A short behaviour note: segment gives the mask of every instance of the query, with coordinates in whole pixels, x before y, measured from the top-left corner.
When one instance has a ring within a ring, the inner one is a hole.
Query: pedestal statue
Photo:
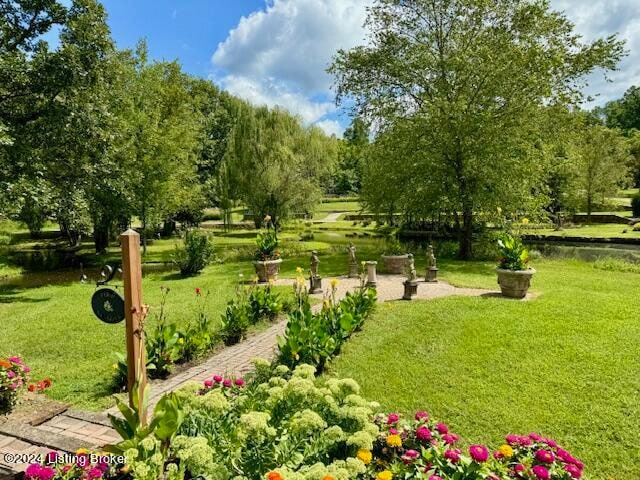
[[[312,251],[310,265],[310,286],[309,293],[312,294],[318,293],[322,293],[322,279],[318,274],[320,262],[316,251]]]
[[[436,259],[434,255],[433,246],[430,244],[427,249],[427,267],[425,279],[426,282],[433,283],[437,282],[437,275],[438,269],[436,265]]]
[[[347,250],[348,250],[349,263],[348,278],[356,278],[359,276],[359,272],[358,265],[356,257],[356,247],[351,242]]]
[[[406,269],[407,279],[403,282],[404,286],[404,291],[403,300],[411,300],[413,296],[417,295],[417,276],[415,266],[414,256],[412,254],[408,254]]]
[[[366,286],[374,288],[377,286],[377,276],[376,271],[377,261],[366,261],[365,263],[367,270],[367,277]]]

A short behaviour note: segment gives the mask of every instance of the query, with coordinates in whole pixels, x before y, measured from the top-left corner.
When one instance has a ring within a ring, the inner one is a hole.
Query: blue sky
[[[279,105],[298,115],[308,124],[317,124],[329,133],[341,134],[349,119],[334,106],[330,78],[324,71],[337,48],[350,48],[364,41],[363,24],[366,6],[373,0],[103,0],[114,39],[121,48],[133,47],[140,38],[147,38],[151,58],[172,60],[177,59],[189,73],[210,79],[225,89],[256,104]],[[615,33],[626,39],[630,55],[621,63],[620,70],[611,75],[612,82],[606,82],[601,72],[592,76],[586,93],[599,95],[589,106],[619,97],[629,86],[640,83],[640,0],[550,0],[553,7],[566,13],[586,40]]]

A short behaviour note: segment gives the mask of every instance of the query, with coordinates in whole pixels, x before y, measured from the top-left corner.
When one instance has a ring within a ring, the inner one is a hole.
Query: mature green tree
[[[331,177],[331,185],[329,189],[332,193],[340,195],[359,192],[362,184],[362,167],[369,142],[369,130],[365,122],[359,117],[355,117],[347,128],[344,133],[343,139],[339,144],[338,160],[336,166],[336,168]]]
[[[143,252],[146,253],[146,242],[149,232],[155,229],[164,221],[182,210],[189,209],[195,204],[202,208],[201,188],[197,180],[197,169],[198,141],[201,137],[202,119],[190,87],[190,79],[181,70],[177,63],[158,62],[149,64],[147,60],[146,46],[141,42],[136,55],[136,68],[125,86],[130,100],[129,107],[125,113],[129,143],[127,153],[133,164],[129,174],[134,187],[132,192],[133,212],[142,223]]]
[[[625,187],[630,179],[629,165],[631,155],[629,142],[619,130],[611,129],[601,125],[586,125],[581,131],[577,146],[580,157],[579,162],[579,183],[581,194],[581,199],[586,210],[589,222],[595,205],[604,205],[607,197],[614,195],[620,187]]]
[[[450,0],[444,1],[422,0],[376,0],[365,23],[370,32],[368,45],[338,53],[330,70],[336,77],[338,100],[353,99],[356,111],[384,131],[390,132],[394,125],[402,125],[399,130],[410,139],[401,141],[418,149],[411,159],[398,167],[413,173],[413,178],[424,180],[423,202],[435,205],[442,189],[447,192],[447,200],[460,224],[460,258],[472,257],[472,234],[479,217],[485,219],[500,206],[503,211],[516,211],[527,207],[532,186],[538,182],[541,172],[535,143],[539,135],[537,122],[542,105],[579,102],[583,77],[598,67],[613,69],[623,54],[623,44],[613,36],[586,44],[582,43],[572,24],[564,15],[551,10],[547,0]],[[379,188],[387,188],[378,178]]]
[[[310,212],[321,195],[320,180],[331,168],[336,156],[336,140],[328,137],[317,127],[303,127],[297,118],[279,109],[255,108],[245,105],[239,108],[232,135],[229,140],[226,158],[229,177],[235,186],[237,197],[252,210],[257,227],[266,215],[270,215],[274,224],[278,226],[293,213]]]
[[[622,98],[609,102],[602,108],[596,111],[604,117],[607,126],[611,128],[618,128],[623,130],[640,129],[640,87],[632,86],[624,93]]]

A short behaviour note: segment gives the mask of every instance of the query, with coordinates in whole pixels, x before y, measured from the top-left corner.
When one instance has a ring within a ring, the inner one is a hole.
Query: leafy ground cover
[[[522,302],[493,298],[447,298],[424,302],[393,302],[383,304],[357,335],[348,342],[330,370],[332,374],[353,378],[361,384],[363,396],[380,400],[384,409],[395,409],[408,414],[422,408],[449,422],[455,431],[467,438],[492,443],[500,442],[505,432],[537,431],[556,438],[584,460],[592,478],[640,478],[640,449],[636,440],[640,425],[640,408],[636,399],[640,389],[638,336],[640,332],[634,300],[640,293],[638,274],[619,272],[612,263],[604,270],[595,265],[573,261],[537,261],[533,290],[541,295],[535,301]],[[457,285],[495,288],[493,265],[484,263],[443,263],[440,274]]]

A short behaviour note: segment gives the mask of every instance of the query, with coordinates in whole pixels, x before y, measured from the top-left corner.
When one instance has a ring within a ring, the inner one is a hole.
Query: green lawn
[[[534,301],[522,302],[493,298],[448,298],[423,302],[395,302],[383,304],[361,332],[346,344],[341,355],[330,369],[331,373],[356,379],[361,384],[365,397],[380,401],[385,409],[410,413],[422,407],[449,424],[469,442],[489,442],[498,446],[505,434],[538,431],[555,438],[585,461],[591,478],[640,479],[640,449],[637,439],[640,428],[640,374],[639,322],[636,299],[640,297],[640,278],[638,274],[598,270],[590,264],[570,261],[539,261],[533,289],[541,295]],[[493,265],[446,263],[440,266],[442,276],[459,285],[495,288]]]
[[[620,224],[593,224],[591,225],[579,226],[572,228],[568,228],[558,231],[551,229],[538,229],[529,231],[525,233],[541,235],[567,237],[602,238],[609,238],[616,237],[640,239],[640,231],[634,231],[632,226]]]

